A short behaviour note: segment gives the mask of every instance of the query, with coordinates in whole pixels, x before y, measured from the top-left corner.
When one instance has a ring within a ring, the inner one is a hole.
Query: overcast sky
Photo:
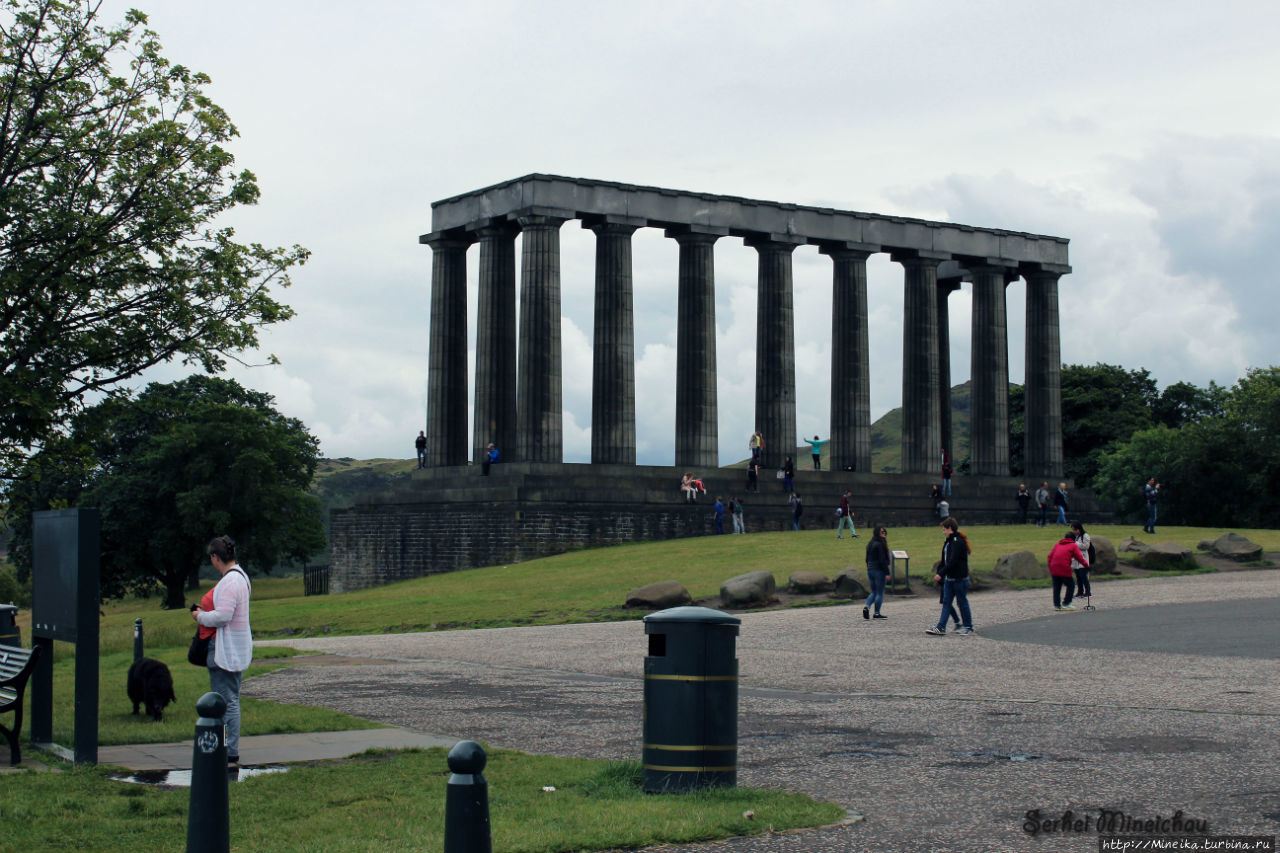
[[[210,97],[228,111],[241,133],[232,153],[260,179],[261,204],[234,217],[240,240],[305,245],[314,255],[280,297],[298,311],[295,320],[264,333],[262,343],[283,365],[231,372],[307,423],[328,457],[412,457],[412,439],[425,425],[431,251],[416,240],[430,229],[430,202],[535,172],[932,219],[1066,237],[1074,272],[1060,281],[1063,363],[1105,362],[1149,369],[1162,387],[1176,381],[1232,383],[1247,367],[1276,364],[1277,254],[1280,244],[1279,4],[1272,2],[753,2],[391,2],[139,0],[170,59],[211,75]],[[645,228],[634,239],[639,462],[673,463],[677,245]],[[756,252],[727,237],[715,246],[721,461],[741,459],[753,424]],[[594,236],[572,221],[562,228],[565,459],[589,461]],[[799,431],[829,435],[831,261],[806,246],[793,255]],[[902,267],[877,254],[870,261],[872,418],[901,404]],[[952,381],[968,379],[970,299],[968,286],[951,297]],[[1008,288],[1010,380],[1023,380],[1024,285]],[[468,256],[473,347],[478,247]],[[108,0],[106,18],[117,21],[130,3]]]

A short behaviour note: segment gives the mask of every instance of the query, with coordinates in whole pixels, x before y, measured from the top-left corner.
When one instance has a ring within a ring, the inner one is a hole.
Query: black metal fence
[[[303,570],[304,586],[304,595],[308,596],[329,594],[330,570],[328,565],[320,566],[304,566]]]

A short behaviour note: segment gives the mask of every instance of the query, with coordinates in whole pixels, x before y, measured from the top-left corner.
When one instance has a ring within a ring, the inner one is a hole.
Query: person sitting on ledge
[[[695,480],[691,472],[687,472],[683,475],[680,487],[685,497],[686,502],[696,502],[699,481]]]

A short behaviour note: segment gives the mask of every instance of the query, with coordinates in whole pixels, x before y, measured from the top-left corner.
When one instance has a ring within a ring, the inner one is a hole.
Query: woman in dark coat
[[[867,573],[871,589],[863,608],[863,619],[871,619],[871,609],[874,608],[874,618],[879,619],[888,618],[881,614],[889,568],[889,555],[887,545],[887,529],[881,525],[874,529],[872,537],[866,548]]]

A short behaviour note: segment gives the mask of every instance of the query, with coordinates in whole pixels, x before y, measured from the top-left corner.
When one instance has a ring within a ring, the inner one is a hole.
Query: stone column
[[[584,228],[590,228],[596,235],[595,296],[593,351],[592,438],[592,463],[604,463],[634,465],[636,460],[636,443],[633,312],[632,235],[642,222],[619,221],[611,216],[582,223]]]
[[[561,329],[561,299],[559,229],[567,217],[534,212],[517,216],[522,229],[522,251],[517,416],[517,457],[521,462],[563,462],[563,427]]]
[[[675,433],[675,465],[691,469],[718,467],[718,409],[713,244],[728,231],[689,226],[665,231],[666,236],[676,240],[679,246],[678,300],[677,309],[677,355]]]
[[[1031,480],[1039,479],[1052,481],[1063,476],[1064,469],[1061,415],[1061,364],[1059,330],[1058,284],[1059,277],[1070,270],[1046,269],[1022,270],[1026,283],[1025,432],[1025,475]]]
[[[746,243],[758,251],[758,284],[755,405],[756,423],[766,441],[761,466],[766,469],[782,467],[785,456],[795,454],[797,445],[795,375],[792,252],[805,240],[785,235],[770,234],[746,239]]]
[[[467,461],[467,322],[466,253],[472,239],[465,235],[436,232],[421,236],[420,242],[431,246],[433,252],[429,344],[427,420],[427,465],[434,467],[464,465]]]
[[[833,260],[832,355],[830,419],[830,466],[833,471],[848,467],[861,472],[871,470],[869,383],[869,346],[866,259],[879,247],[845,244],[824,246],[819,250]]]
[[[973,277],[973,302],[971,322],[971,362],[972,392],[971,415],[971,472],[976,475],[1009,476],[1008,356],[1005,290],[1008,266],[985,263],[969,264]]]
[[[949,295],[961,287],[959,279],[948,279],[937,282],[937,300],[939,367],[939,423],[940,449],[945,448],[952,458],[953,467],[960,461],[955,458],[952,421],[952,408],[949,329]],[[941,463],[940,452],[937,456],[939,470]]]
[[[937,311],[937,266],[945,256],[922,252],[897,252],[891,258],[904,266],[903,424],[901,464],[903,473],[937,473],[940,466],[940,398],[939,343]]]
[[[472,459],[483,462],[490,442],[497,446],[502,461],[516,461],[518,454],[516,438],[517,360],[516,279],[514,240],[518,230],[512,222],[496,221],[476,229],[480,244]]]

